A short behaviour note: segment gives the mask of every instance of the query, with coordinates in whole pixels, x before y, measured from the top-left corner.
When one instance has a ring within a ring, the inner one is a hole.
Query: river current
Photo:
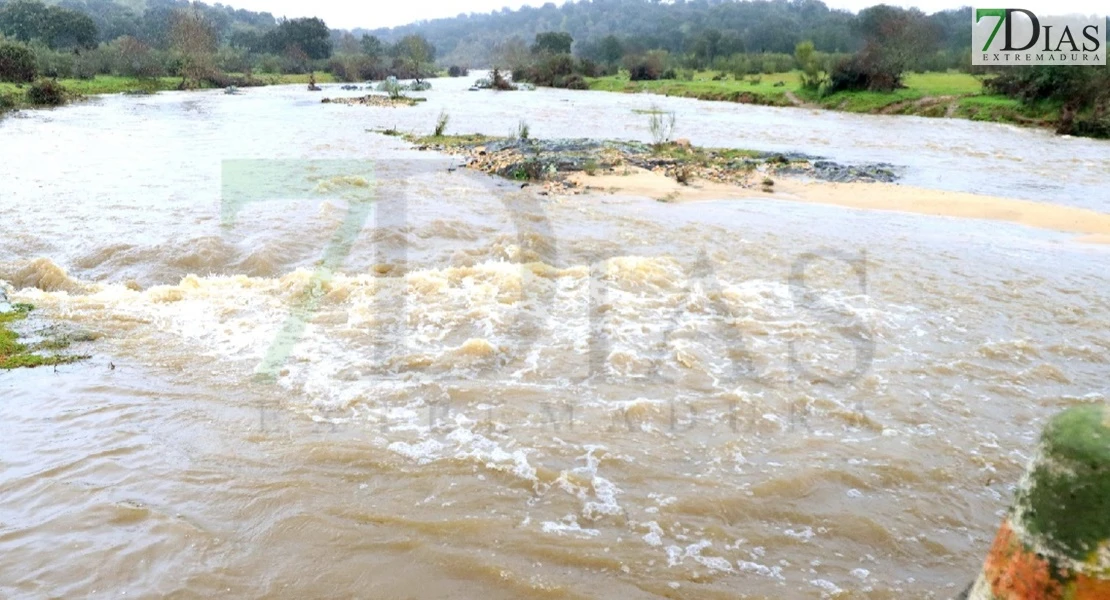
[[[446,110],[451,133],[510,134],[524,118],[535,138],[584,137],[650,140],[644,109],[654,105],[677,113],[677,135],[700,145],[805,152],[843,162],[892,162],[908,185],[1024,199],[1110,212],[1110,144],[994,124],[769,108],[652,96],[545,90],[515,93],[467,92],[467,80],[438,80],[418,107],[389,109],[326,104],[300,86],[103,98],[55,110],[23,112],[0,120],[0,274],[13,300],[35,304],[28,328],[62,327],[95,333],[97,340],[74,347],[92,359],[56,368],[0,372],[0,596],[8,598],[136,597],[597,598],[949,598],[973,580],[1045,420],[1063,407],[1110,397],[1110,249],[1065,234],[1004,223],[754,199],[673,204],[603,193],[557,196],[460,168],[460,158],[424,152],[374,129],[428,131]]]

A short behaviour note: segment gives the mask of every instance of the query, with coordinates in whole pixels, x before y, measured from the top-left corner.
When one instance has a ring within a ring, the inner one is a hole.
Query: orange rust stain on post
[[[1110,580],[1093,578],[1085,575],[1080,575],[1076,580],[1071,599],[1076,600],[1105,600],[1110,599]]]
[[[1027,549],[1013,533],[1008,519],[1003,522],[985,562],[983,573],[989,581],[992,594],[999,600],[1062,600],[1064,597],[1062,584],[1052,577],[1049,562]]]

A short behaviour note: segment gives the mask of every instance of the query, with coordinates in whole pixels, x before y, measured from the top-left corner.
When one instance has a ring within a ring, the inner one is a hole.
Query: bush
[[[1092,118],[1077,120],[1073,123],[1069,134],[1078,136],[1102,139],[1110,139],[1110,118]]]
[[[434,136],[439,137],[443,136],[447,125],[449,121],[449,114],[445,111],[441,111],[436,123],[434,131]]]
[[[73,77],[74,64],[74,57],[72,53],[54,51],[43,45],[39,45],[31,50],[35,58],[37,73],[43,77],[56,78],[69,78]]]
[[[666,80],[673,80],[678,79],[678,74],[674,68],[669,68],[663,72],[660,78]]]
[[[131,36],[123,36],[104,46],[103,51],[97,53],[102,55],[106,64],[99,69],[100,72],[112,72],[122,76],[142,78],[151,78],[163,75],[167,72],[164,63],[164,57],[153,51],[150,47]]]
[[[676,116],[674,112],[669,112],[665,113],[656,106],[652,104],[650,111],[649,128],[653,138],[654,146],[661,147],[670,143],[673,139],[676,122]]]
[[[66,95],[65,88],[55,80],[49,79],[38,79],[26,90],[26,97],[29,104],[43,106],[58,106],[64,104],[66,100]]]
[[[655,53],[648,53],[650,54],[635,56],[630,56],[626,58],[625,65],[629,73],[629,77],[631,81],[639,81],[658,80],[662,76],[664,69],[663,61],[659,55]]]
[[[220,48],[216,54],[216,65],[219,70],[229,73],[248,73],[251,69],[251,64],[249,55],[246,50],[229,47],[225,46]]]
[[[339,80],[349,82],[364,81],[372,79],[377,75],[377,71],[371,58],[365,55],[336,55],[329,61],[327,70]]]
[[[901,72],[894,67],[878,59],[871,53],[865,51],[850,58],[839,62],[830,72],[825,93],[830,94],[842,91],[857,91],[861,90],[887,92],[904,87]]]
[[[272,54],[262,54],[256,56],[255,63],[255,71],[267,74],[281,74],[283,63],[279,56]]]
[[[0,81],[19,83],[25,83],[33,81],[38,73],[35,57],[32,51],[27,46],[17,43],[0,41]]]
[[[494,89],[501,91],[511,91],[516,89],[512,83],[506,79],[498,68],[494,68],[491,77],[491,84]]]
[[[451,65],[448,70],[448,75],[451,77],[461,77],[469,75],[469,69],[466,67],[455,65]]]
[[[589,86],[585,79],[580,74],[573,74],[560,81],[561,85],[554,86],[573,90],[588,90]]]
[[[403,97],[404,88],[395,77],[391,76],[377,85],[377,91],[386,92],[391,98],[396,99]]]
[[[545,57],[538,62],[530,71],[526,80],[537,85],[553,86],[557,78],[564,78],[574,73],[575,67],[575,63],[573,57],[568,54],[557,54]]]
[[[580,59],[576,71],[576,75],[580,75],[582,77],[600,77],[604,72],[604,68],[593,60],[587,59]]]
[[[0,93],[0,113],[15,108],[19,103],[17,96],[11,93]]]

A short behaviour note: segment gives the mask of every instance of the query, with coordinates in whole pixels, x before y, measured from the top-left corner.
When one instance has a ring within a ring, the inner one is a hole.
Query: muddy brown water
[[[679,111],[679,134],[701,144],[802,151],[844,160],[895,162],[913,184],[1107,210],[1110,145],[995,125],[703,103],[677,99],[546,90],[504,95],[465,92],[466,81],[438,81],[426,104],[410,109],[328,106],[298,87],[98,99],[63,109],[25,113],[0,121],[0,278],[15,288],[12,297],[39,307],[26,326],[84,329],[103,337],[79,348],[95,357],[76,366],[0,373],[0,597],[731,598],[947,598],[973,579],[1043,422],[1066,405],[1107,400],[1110,306],[1107,246],[1077,243],[1072,236],[999,223],[754,200],[674,204],[604,195],[555,198],[454,168],[458,159],[422,153],[368,128],[430,129],[441,108],[451,112],[451,132],[509,133],[523,116],[536,137],[598,136],[648,139],[645,116],[631,111],[656,104]]]

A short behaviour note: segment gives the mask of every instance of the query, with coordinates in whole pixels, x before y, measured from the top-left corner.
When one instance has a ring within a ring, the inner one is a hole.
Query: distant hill
[[[665,3],[658,0],[584,0],[557,6],[551,3],[538,8],[526,7],[513,11],[505,9],[487,14],[461,14],[456,17],[419,22],[395,28],[353,31],[356,36],[368,34],[392,43],[408,34],[423,34],[437,49],[439,62],[483,66],[488,64],[500,45],[515,37],[530,45],[538,32],[565,31],[575,39],[575,53],[585,56],[597,53],[602,40],[611,35],[619,39],[627,50],[665,49],[675,55],[699,51],[721,56],[742,52],[767,52],[792,53],[797,42],[812,40],[819,52],[853,52],[864,43],[855,26],[856,15],[848,11],[831,9],[819,0],[693,0]],[[935,13],[930,18],[943,48],[970,47],[970,8]]]
[[[213,26],[220,40],[226,43],[236,31],[266,31],[276,26],[277,21],[271,13],[250,11],[220,4],[191,3],[186,0],[39,0],[46,3],[74,10],[89,15],[96,24],[99,37],[103,42],[111,41],[122,35],[132,35],[154,46],[162,46],[167,42],[167,16],[175,10],[194,7],[201,11]]]

